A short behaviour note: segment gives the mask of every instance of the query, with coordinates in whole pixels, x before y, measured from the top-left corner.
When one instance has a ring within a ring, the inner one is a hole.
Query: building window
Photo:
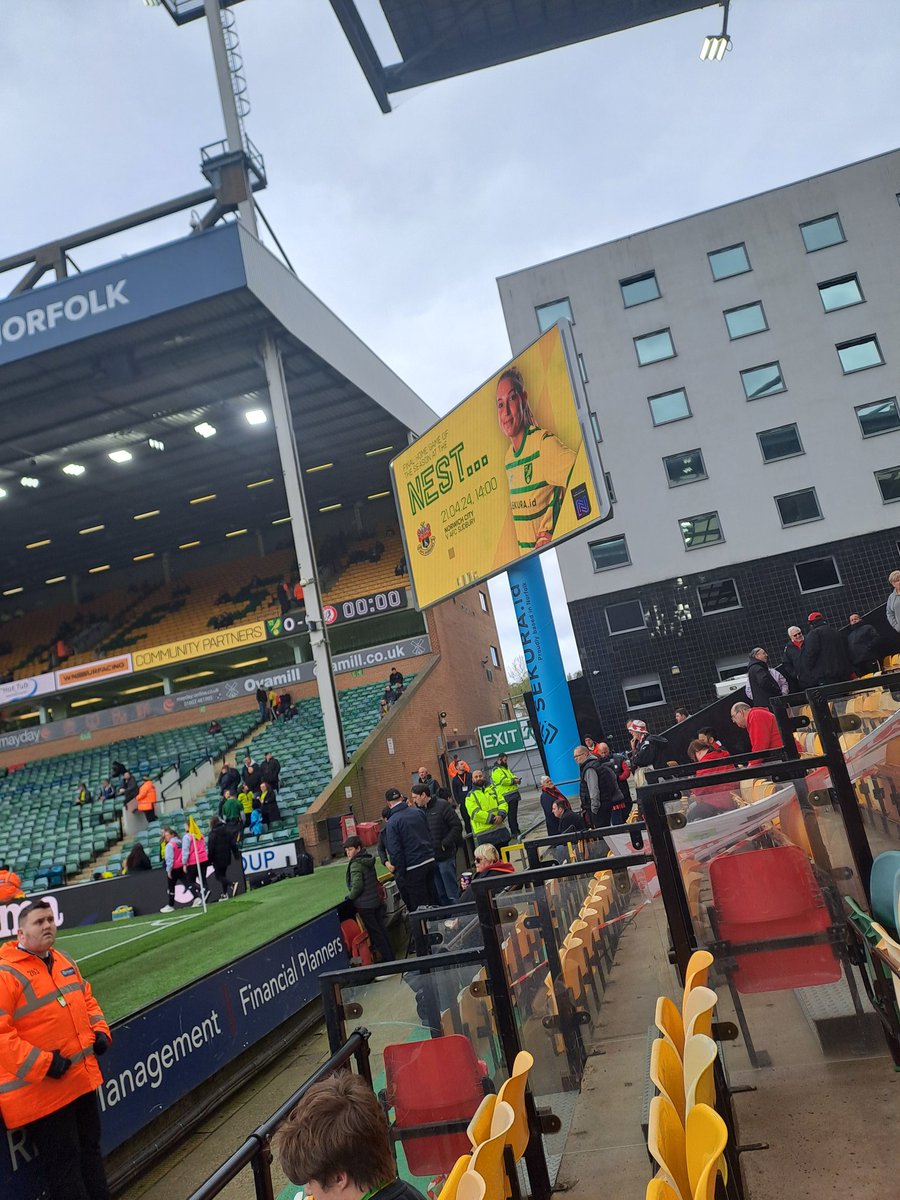
[[[648,397],[653,424],[657,426],[686,418],[692,416],[685,388],[683,388]]]
[[[829,312],[865,302],[864,301],[857,275],[853,274],[845,277],[818,284],[818,289],[825,311]]]
[[[730,338],[734,340],[767,330],[768,326],[761,303],[754,303],[727,310],[723,313]]]
[[[492,666],[496,668],[500,668],[500,659],[498,651],[496,647],[490,644],[489,649],[490,658]]]
[[[855,410],[860,426],[863,437],[869,437],[897,430],[900,426],[900,413],[895,396],[880,401],[857,406]]]
[[[726,681],[747,674],[748,666],[748,659],[746,655],[733,655],[717,660],[716,665],[719,681]]]
[[[643,608],[639,599],[606,606],[605,612],[607,625],[611,635],[616,635],[632,631],[644,629],[646,625]]]
[[[630,307],[645,303],[659,298],[660,294],[655,272],[651,271],[642,275],[619,281],[625,307]]]
[[[786,391],[786,387],[780,366],[778,361],[741,371],[741,379],[746,398],[750,401],[766,396]]]
[[[700,547],[724,541],[719,518],[717,511],[682,519],[678,522],[685,549],[689,551]]]
[[[602,436],[598,418],[595,412],[590,412],[590,418],[592,430],[595,440],[598,444],[602,442]]]
[[[840,360],[843,372],[847,374],[884,364],[884,360],[877,339],[874,334],[866,337],[837,345],[836,349]]]
[[[813,252],[834,245],[842,243],[846,240],[838,214],[834,214],[799,225],[804,244],[807,252]]]
[[[785,527],[822,519],[822,515],[814,487],[780,495],[774,498],[782,524]]]
[[[613,504],[617,503],[617,500],[610,472],[605,472],[604,477],[610,502]]]
[[[664,704],[665,698],[658,675],[644,675],[623,680],[622,687],[628,709],[639,709]]]
[[[708,253],[708,257],[713,278],[717,281],[751,271],[745,245],[741,243]]]
[[[794,568],[800,591],[803,593],[835,587],[841,585],[841,579],[837,566],[833,557],[826,557],[802,562],[795,564]]]
[[[493,682],[494,678],[493,671],[489,668],[485,668],[485,672],[486,678],[488,682]]]
[[[764,462],[768,463],[804,454],[796,424],[790,424],[756,433]]]
[[[587,384],[589,382],[583,354],[578,353],[577,357],[580,376],[583,384]]]
[[[711,581],[698,585],[697,591],[701,610],[704,616],[740,608],[741,604],[734,578],[723,579]]]
[[[598,542],[590,543],[589,548],[594,570],[598,572],[629,564],[630,559],[625,536],[615,536]]]
[[[489,612],[489,608],[486,594],[479,589],[478,593],[480,605],[482,612],[487,613]]]
[[[669,487],[679,486],[706,479],[707,475],[701,450],[696,449],[683,453],[664,457],[662,461],[666,472]]]
[[[893,467],[880,470],[875,472],[875,476],[884,504],[900,500],[900,467]]]
[[[540,306],[536,306],[535,311],[541,333],[545,332],[560,320],[567,320],[574,325],[574,320],[569,297],[565,297],[560,299]]]
[[[633,339],[638,360],[641,366],[647,365],[676,356],[670,332],[667,328],[659,331],[638,337]]]

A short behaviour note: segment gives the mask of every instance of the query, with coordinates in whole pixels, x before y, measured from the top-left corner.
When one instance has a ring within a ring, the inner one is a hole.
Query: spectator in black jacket
[[[397,884],[407,909],[411,912],[420,906],[435,905],[436,897],[433,881],[435,856],[428,821],[423,811],[402,799],[394,804],[385,831],[385,844]]]
[[[226,761],[223,761],[223,766],[218,781],[219,790],[223,794],[227,791],[237,794],[238,789],[241,783],[241,776],[234,764],[229,765]]]
[[[880,670],[879,653],[881,638],[877,630],[870,624],[863,621],[857,612],[849,615],[849,629],[846,633],[848,656],[855,672],[861,676]]]
[[[580,796],[582,813],[586,825],[600,828],[615,824],[624,823],[627,814],[624,800],[618,786],[615,773],[612,768],[602,763],[598,757],[590,753],[585,745],[574,748],[573,756],[580,772]]]
[[[235,840],[231,832],[218,816],[213,815],[210,819],[210,826],[207,844],[207,852],[209,860],[213,866],[215,877],[221,888],[221,900],[229,900],[229,886],[226,875],[229,866],[233,858],[237,858],[239,853]]]
[[[809,628],[805,640],[803,656],[803,668],[813,687],[845,681],[854,673],[848,656],[846,642],[841,633],[828,625],[821,613],[814,612],[809,615]]]
[[[259,793],[262,780],[260,768],[258,764],[247,754],[244,759],[244,765],[241,771],[241,779],[248,788],[255,794]]]
[[[457,853],[462,841],[462,822],[451,804],[447,800],[431,794],[427,784],[415,784],[412,789],[413,803],[424,812],[428,822],[434,854],[434,888],[440,904],[455,904],[460,898],[457,875]]]
[[[753,707],[769,708],[769,699],[781,695],[781,688],[769,669],[767,652],[761,647],[756,647],[751,651],[748,666],[748,684],[749,698]]]
[[[119,792],[122,796],[125,805],[136,799],[139,789],[138,783],[130,771],[126,770],[122,778],[122,783]]]
[[[782,662],[779,668],[786,679],[791,692],[805,691],[810,684],[806,677],[803,662],[803,655],[805,643],[804,635],[798,626],[792,625],[787,630],[789,641],[784,647],[782,655]]]
[[[280,763],[270,750],[265,753],[263,762],[259,768],[262,782],[268,783],[276,792],[279,788],[280,768]]]

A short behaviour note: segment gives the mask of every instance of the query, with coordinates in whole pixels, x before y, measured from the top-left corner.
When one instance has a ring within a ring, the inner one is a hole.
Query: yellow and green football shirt
[[[552,434],[538,427],[529,426],[518,452],[509,447],[505,463],[512,515],[515,523],[520,554],[533,549],[537,545],[545,544],[551,537],[562,505],[577,454],[564,445]]]

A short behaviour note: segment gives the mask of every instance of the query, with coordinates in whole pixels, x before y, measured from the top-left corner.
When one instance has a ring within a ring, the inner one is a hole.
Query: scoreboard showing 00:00
[[[407,607],[408,601],[406,589],[391,589],[353,599],[349,599],[338,604],[325,606],[323,613],[325,624],[330,626],[336,623],[355,620],[399,610]]]

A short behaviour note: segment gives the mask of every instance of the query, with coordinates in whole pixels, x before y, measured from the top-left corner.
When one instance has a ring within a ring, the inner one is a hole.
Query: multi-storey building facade
[[[628,716],[640,716],[656,729],[670,724],[677,704],[695,709],[715,698],[714,683],[742,670],[754,645],[765,645],[777,663],[790,623],[805,626],[808,613],[818,610],[840,627],[851,611],[869,609],[888,592],[887,574],[899,564],[900,470],[900,150],[505,276],[498,285],[514,353],[560,317],[570,319],[615,507],[612,521],[560,547],[559,558],[578,648],[607,732],[617,741]]]

